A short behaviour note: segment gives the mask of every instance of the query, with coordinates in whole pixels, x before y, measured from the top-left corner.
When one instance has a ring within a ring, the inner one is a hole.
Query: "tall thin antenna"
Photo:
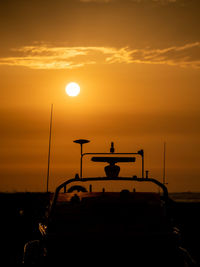
[[[50,160],[51,144],[51,139],[52,125],[53,109],[53,104],[51,104],[51,110],[50,121],[50,125],[49,140],[49,146],[48,157],[48,161],[47,176],[47,190],[46,190],[48,194],[49,190],[48,192],[49,181],[50,165]]]
[[[166,142],[164,142],[164,148],[163,163],[163,183],[164,185],[167,184],[165,179],[166,177],[165,176],[166,172],[165,174],[166,170]]]

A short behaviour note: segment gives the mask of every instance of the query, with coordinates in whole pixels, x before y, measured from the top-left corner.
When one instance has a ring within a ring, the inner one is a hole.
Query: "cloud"
[[[52,47],[45,45],[39,45],[35,46],[27,46],[12,50],[20,56],[8,57],[0,58],[0,65],[21,66],[28,67],[32,69],[71,69],[87,65],[101,63],[112,63],[116,62],[120,63],[127,62],[131,60],[130,55],[131,52],[124,48],[119,49],[108,47]]]
[[[53,47],[45,44],[32,46],[25,46],[17,49],[13,49],[12,52],[16,53],[16,56],[0,58],[0,65],[15,66],[21,66],[33,69],[68,69],[79,68],[87,65],[96,64],[161,64],[178,66],[183,67],[189,67],[200,68],[200,42],[193,42],[195,43],[190,43],[180,46],[173,46],[160,49],[144,48],[138,48],[132,49],[129,47],[116,48],[112,47],[72,47]]]
[[[160,49],[152,49],[148,48],[144,49],[136,49],[134,52],[133,50],[131,56],[132,58],[132,63],[156,64],[160,64],[173,65],[184,67],[190,67],[199,68],[200,66],[200,42],[194,42],[196,43],[191,43],[180,46],[174,46],[166,48]]]

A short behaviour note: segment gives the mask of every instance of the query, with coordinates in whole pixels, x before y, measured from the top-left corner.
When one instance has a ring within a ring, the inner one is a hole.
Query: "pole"
[[[166,142],[164,142],[164,149],[163,162],[163,184],[165,185],[166,184],[165,179],[165,166],[166,154],[165,156],[166,152]]]
[[[82,156],[83,158],[82,149],[82,143],[80,144],[81,146],[81,153],[80,166],[80,177],[82,180]]]
[[[51,140],[52,124],[53,108],[53,104],[51,104],[51,110],[50,121],[50,125],[49,140],[49,146],[48,157],[48,161],[47,176],[47,193],[49,192],[48,189],[49,181],[50,165],[50,160],[51,144]]]
[[[142,158],[142,178],[144,178],[144,153],[143,151]]]

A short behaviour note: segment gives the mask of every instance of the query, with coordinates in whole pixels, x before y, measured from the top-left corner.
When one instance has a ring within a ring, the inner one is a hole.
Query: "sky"
[[[144,149],[145,157],[145,170],[149,170],[149,176],[163,181],[163,146],[166,141],[166,178],[170,192],[180,192],[185,191],[200,192],[200,109],[199,105],[200,93],[200,0],[42,0],[8,0],[0,2],[0,149],[0,192],[46,191],[46,185],[50,116],[51,104],[53,104],[53,117],[49,187],[52,192],[62,182],[79,172],[80,147],[72,141],[83,137],[92,141],[84,147],[84,152],[109,152],[110,142],[114,142],[116,152],[136,152],[140,149]],[[90,157],[84,157],[83,176],[103,175],[103,164],[96,165],[90,162]],[[140,175],[140,157],[133,166],[121,165],[121,175]],[[69,97],[65,92],[65,86],[72,81],[80,85],[81,91],[77,97]]]

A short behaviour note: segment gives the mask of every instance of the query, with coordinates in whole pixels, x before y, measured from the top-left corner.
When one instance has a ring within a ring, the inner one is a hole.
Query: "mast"
[[[164,185],[168,183],[166,183],[166,178],[165,174],[166,170],[166,142],[164,142],[164,146],[163,157],[163,183]]]
[[[48,193],[49,192],[48,189],[49,181],[50,165],[50,160],[51,144],[51,140],[52,124],[53,108],[53,104],[51,104],[51,110],[50,121],[50,125],[49,140],[49,146],[48,157],[48,161],[47,176],[47,188],[46,192]]]

